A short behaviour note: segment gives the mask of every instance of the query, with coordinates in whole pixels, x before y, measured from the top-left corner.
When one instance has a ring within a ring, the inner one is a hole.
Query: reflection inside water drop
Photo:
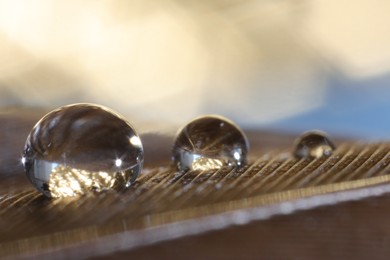
[[[60,108],[51,112],[41,119],[32,130],[27,139],[22,160],[29,179],[36,188],[48,197],[63,197],[81,195],[90,192],[98,192],[108,190],[121,190],[129,186],[136,179],[142,168],[143,160],[143,149],[139,138],[134,129],[123,118],[106,108],[100,106],[88,104],[77,104]]]
[[[82,195],[92,191],[94,192],[98,192],[110,190],[115,190],[119,191],[130,186],[131,182],[133,182],[135,177],[140,170],[138,165],[132,168],[120,171],[107,172],[103,171],[91,171],[74,168],[66,166],[63,164],[54,163],[42,160],[35,160],[33,164],[33,169],[30,170],[30,180],[36,188],[49,197],[65,197]]]
[[[185,171],[188,170],[198,170],[217,169],[226,166],[241,166],[246,163],[246,158],[249,147],[247,139],[242,131],[232,122],[220,116],[205,116],[194,120],[189,123],[182,129],[181,129],[176,137],[173,149],[173,159],[179,170]]]
[[[298,158],[319,158],[323,156],[330,156],[333,152],[335,150],[335,146],[326,133],[321,131],[315,130],[313,131],[305,132],[304,134],[295,140],[294,156]]]

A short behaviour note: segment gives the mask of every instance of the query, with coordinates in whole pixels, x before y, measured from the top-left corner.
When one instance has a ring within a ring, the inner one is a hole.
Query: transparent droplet
[[[334,152],[335,146],[326,133],[321,131],[315,130],[306,132],[299,137],[295,141],[295,148],[294,153],[295,157],[300,158],[319,158],[323,156],[329,156]]]
[[[249,147],[248,142],[246,137],[239,127],[229,120],[219,116],[205,116],[193,120],[180,130],[176,137],[173,149],[173,159],[179,170],[185,171],[188,170],[198,170],[217,169],[226,166],[241,166],[246,163],[246,158]]]
[[[22,159],[28,178],[37,189],[48,197],[66,197],[86,194],[90,192],[97,192],[109,190],[122,190],[135,181],[143,166],[143,148],[139,137],[133,128],[124,118],[107,108],[91,104],[75,104],[56,109],[45,116],[35,125],[27,138]]]

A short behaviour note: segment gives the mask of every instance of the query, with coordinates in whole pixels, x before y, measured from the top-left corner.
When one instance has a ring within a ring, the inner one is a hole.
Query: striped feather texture
[[[0,188],[0,256],[28,256],[67,257],[71,256],[86,257],[96,256],[111,252],[120,244],[122,250],[127,250],[138,246],[226,227],[235,224],[244,224],[250,221],[268,218],[278,214],[290,214],[298,210],[311,208],[347,200],[353,200],[390,191],[385,184],[389,182],[390,143],[372,143],[338,142],[339,146],[332,156],[313,160],[303,159],[295,159],[283,145],[267,148],[267,143],[259,140],[258,133],[248,135],[253,142],[248,166],[238,169],[222,169],[218,170],[178,172],[166,158],[156,162],[149,162],[137,182],[124,193],[106,193],[78,198],[49,200],[34,190],[20,171],[20,165],[13,168],[11,159],[2,163],[9,164],[8,172],[3,170]],[[265,146],[270,152],[264,152]],[[160,157],[167,154],[161,152]],[[9,171],[14,171],[13,176]]]

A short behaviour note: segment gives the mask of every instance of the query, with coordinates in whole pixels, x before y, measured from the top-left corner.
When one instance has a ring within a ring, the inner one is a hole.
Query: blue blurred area
[[[373,140],[390,139],[390,73],[365,79],[353,80],[337,73],[328,77],[326,93],[324,105],[317,109],[289,118],[282,120],[271,125],[272,128],[291,131],[304,131],[312,129],[320,129],[330,133],[344,136],[361,138]]]

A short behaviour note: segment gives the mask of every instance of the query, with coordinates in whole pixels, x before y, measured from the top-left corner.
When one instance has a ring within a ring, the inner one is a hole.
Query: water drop
[[[226,166],[241,166],[246,163],[246,158],[249,147],[248,142],[246,137],[239,127],[229,120],[219,116],[205,116],[193,120],[180,130],[176,137],[173,148],[173,159],[179,170],[183,171],[190,170],[200,170],[217,169]]]
[[[27,138],[22,160],[28,177],[32,184],[41,192],[48,197],[66,197],[86,194],[90,192],[97,192],[109,190],[122,190],[135,181],[143,166],[143,149],[140,139],[134,129],[124,118],[105,107],[91,104],[75,104],[59,108],[45,115],[34,127]]]
[[[326,133],[316,130],[312,130],[314,131],[309,131],[304,133],[300,137],[295,140],[295,148],[294,153],[295,157],[300,158],[319,158],[323,156],[329,156],[334,152],[335,146]]]

